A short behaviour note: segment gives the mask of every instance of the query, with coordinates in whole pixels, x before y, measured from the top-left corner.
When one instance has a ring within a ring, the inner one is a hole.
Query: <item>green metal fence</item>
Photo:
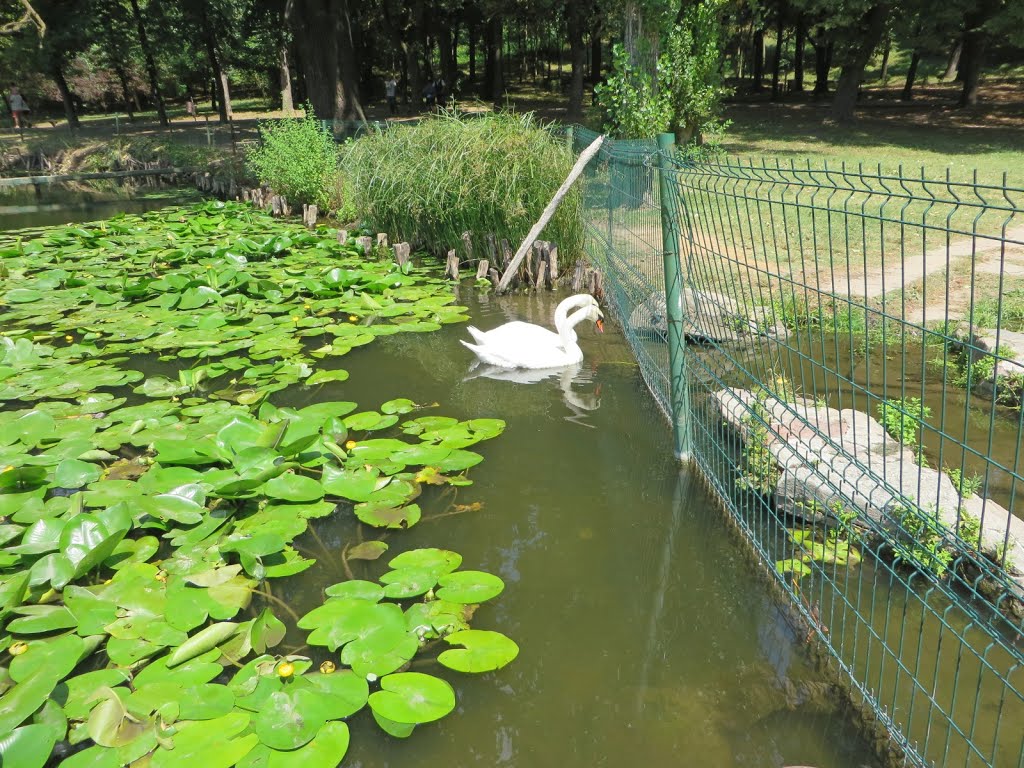
[[[603,268],[607,292],[653,394],[675,425],[676,450],[705,476],[802,616],[807,638],[819,640],[858,701],[865,702],[891,734],[890,757],[909,765],[1024,766],[1024,573],[1024,411],[1024,189],[975,177],[968,183],[916,173],[792,162],[690,161],[654,141],[606,142],[583,182],[589,256]],[[596,136],[578,127],[573,134],[578,151]]]

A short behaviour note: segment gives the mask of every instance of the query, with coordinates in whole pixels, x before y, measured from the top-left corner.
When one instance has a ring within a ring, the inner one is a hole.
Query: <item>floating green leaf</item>
[[[407,672],[388,675],[381,679],[381,690],[370,695],[369,704],[374,712],[394,722],[413,725],[436,721],[449,713],[455,708],[455,698],[454,691],[448,683],[438,678],[422,673]]]
[[[438,662],[451,669],[462,672],[477,673],[496,670],[505,666],[515,659],[519,651],[518,646],[506,636],[497,632],[481,630],[463,630],[444,637],[446,644],[464,647],[460,649],[446,650],[439,655]]]

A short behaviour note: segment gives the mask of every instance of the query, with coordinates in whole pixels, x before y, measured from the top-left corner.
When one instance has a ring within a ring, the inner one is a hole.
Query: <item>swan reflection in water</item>
[[[528,369],[508,369],[475,361],[468,370],[463,382],[478,378],[484,378],[521,384],[536,384],[548,379],[556,379],[562,398],[572,415],[563,417],[568,421],[591,428],[595,426],[584,422],[588,412],[596,410],[600,407],[600,383],[595,384],[593,371],[579,363],[558,368]],[[573,388],[574,385],[594,385],[591,392],[581,392]]]

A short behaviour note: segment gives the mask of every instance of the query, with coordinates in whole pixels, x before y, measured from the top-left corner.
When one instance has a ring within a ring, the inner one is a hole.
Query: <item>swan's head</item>
[[[603,313],[596,299],[590,296],[590,301],[587,307],[588,311],[586,318],[596,323],[596,325],[599,332],[603,332]]]

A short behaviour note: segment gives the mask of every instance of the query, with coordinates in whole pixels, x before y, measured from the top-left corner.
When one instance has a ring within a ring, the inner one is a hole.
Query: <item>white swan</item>
[[[577,343],[574,327],[585,320],[595,321],[599,330],[603,330],[603,314],[596,300],[590,294],[577,294],[562,301],[555,310],[554,321],[557,333],[537,325],[518,321],[510,322],[484,333],[471,325],[467,328],[476,343],[461,342],[468,348],[473,351],[482,362],[502,368],[525,368],[530,369],[557,368],[579,363],[583,358],[583,354]]]

